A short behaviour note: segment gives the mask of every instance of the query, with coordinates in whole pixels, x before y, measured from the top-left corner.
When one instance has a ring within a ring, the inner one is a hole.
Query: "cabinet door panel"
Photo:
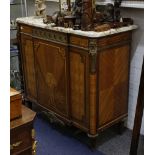
[[[24,79],[25,83],[25,91],[26,97],[32,100],[36,100],[36,85],[35,74],[34,61],[34,57],[33,44],[32,37],[24,35],[24,34],[21,35],[22,47],[22,52],[21,50],[22,54],[23,68]]]
[[[61,46],[55,44],[37,40],[34,41],[35,53],[36,72],[37,80],[37,88],[38,100],[39,104],[48,109],[54,111],[63,115],[68,115],[67,96],[67,81],[66,56],[66,52],[67,54],[65,47]]]
[[[87,89],[88,83],[88,72],[87,74],[88,68],[88,56],[85,54],[83,54],[87,52],[81,53],[77,51],[79,50],[75,49],[71,49],[70,54],[70,95],[71,113],[72,119],[76,122],[82,125],[87,126],[88,124],[88,95]]]
[[[99,126],[101,126],[125,114],[127,114],[128,96],[128,85],[129,59],[129,47],[128,45],[124,45],[116,48],[112,48],[99,53],[99,87],[98,85],[99,91]]]

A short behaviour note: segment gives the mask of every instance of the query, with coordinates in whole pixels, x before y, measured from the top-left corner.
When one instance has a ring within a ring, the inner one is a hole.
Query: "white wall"
[[[139,26],[138,30],[134,31],[133,33],[132,48],[131,55],[130,74],[129,93],[129,101],[128,112],[128,116],[127,127],[131,129],[133,128],[135,113],[135,108],[136,108],[138,92],[140,80],[141,71],[142,67],[142,63],[144,52],[144,9],[126,8],[122,8],[121,13],[123,17],[130,17],[134,19],[134,24],[138,25]],[[144,121],[142,121],[141,134],[144,134]]]

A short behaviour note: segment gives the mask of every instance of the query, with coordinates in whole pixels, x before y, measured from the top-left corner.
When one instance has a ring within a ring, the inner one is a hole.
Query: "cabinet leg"
[[[116,125],[116,130],[118,134],[122,135],[125,129],[124,122],[125,121],[122,121],[117,124]]]
[[[99,135],[92,135],[88,134],[89,140],[89,145],[90,149],[94,150],[95,148],[96,150],[97,144],[97,136]]]
[[[27,103],[25,103],[28,108],[32,109],[32,102],[28,101],[25,102]]]
[[[95,148],[96,150],[97,144],[97,138],[96,137],[94,138],[90,138],[90,148],[94,150]]]

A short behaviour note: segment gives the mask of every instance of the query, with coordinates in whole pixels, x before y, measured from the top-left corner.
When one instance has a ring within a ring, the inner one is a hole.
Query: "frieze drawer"
[[[20,32],[27,33],[28,34],[32,34],[32,27],[24,25],[21,25],[20,28]]]
[[[85,48],[89,48],[88,47],[89,42],[87,38],[85,38],[74,36],[70,36],[70,40],[69,38],[70,42],[70,44],[74,46],[74,45],[77,46]]]
[[[105,37],[99,39],[98,42],[98,46],[101,47],[105,47],[111,45],[122,43],[123,41],[127,41],[126,42],[131,40],[131,33],[127,32],[123,33],[121,33],[116,35]]]
[[[55,32],[47,31],[40,29],[33,29],[33,37],[40,39],[44,39],[45,40],[57,42],[65,44],[67,44],[67,36],[63,34]]]

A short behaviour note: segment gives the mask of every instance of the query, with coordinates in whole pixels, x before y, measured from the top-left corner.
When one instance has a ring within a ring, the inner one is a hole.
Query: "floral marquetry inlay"
[[[66,59],[65,49],[64,48],[60,48],[60,50],[58,50],[58,53],[63,57],[61,58]]]
[[[48,86],[48,87],[53,88],[57,86],[56,78],[55,78],[53,74],[48,72],[46,75],[46,82]]]
[[[52,74],[54,73],[51,73],[47,72],[46,77],[46,83],[49,89],[48,89],[50,92],[49,96],[50,94],[50,102],[52,105],[56,105],[56,103],[59,103],[60,105],[65,103],[65,97],[59,90],[58,92],[57,85],[57,81],[54,75]]]

